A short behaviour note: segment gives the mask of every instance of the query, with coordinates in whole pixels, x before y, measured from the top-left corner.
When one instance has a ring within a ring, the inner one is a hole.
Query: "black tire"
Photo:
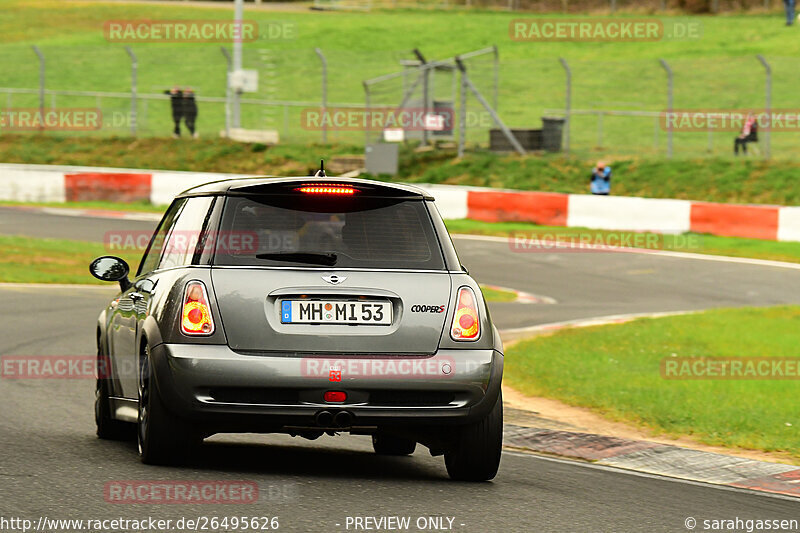
[[[383,435],[372,435],[373,450],[379,455],[398,456],[410,455],[415,451],[417,443],[413,440]]]
[[[445,453],[445,460],[447,471],[451,479],[462,481],[487,481],[492,479],[496,476],[501,458],[503,429],[503,417],[502,394],[500,394],[495,405],[486,417],[476,423],[464,426],[458,427],[456,441],[453,447]]]
[[[135,426],[130,423],[117,420],[112,417],[108,389],[110,377],[106,363],[107,359],[102,356],[99,346],[98,348],[97,367],[98,376],[96,381],[95,402],[94,409],[95,413],[96,431],[97,436],[101,439],[110,440],[132,440],[135,436]]]
[[[137,435],[140,456],[143,463],[155,465],[167,465],[178,464],[189,458],[197,445],[201,442],[201,438],[188,423],[176,417],[165,408],[153,372],[149,348],[145,347],[140,363],[139,382],[139,401]]]

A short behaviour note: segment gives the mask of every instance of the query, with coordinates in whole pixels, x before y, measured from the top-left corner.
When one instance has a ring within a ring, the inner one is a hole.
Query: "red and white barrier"
[[[782,241],[800,241],[800,207],[780,207],[778,215],[778,227],[777,240]]]
[[[420,184],[437,199],[436,204],[443,217],[449,219],[467,218],[492,222],[514,221],[553,226],[585,227],[597,229],[683,233],[688,231],[720,235],[786,241],[800,241],[800,207],[724,204],[682,200],[552,193],[443,185]],[[0,200],[50,202],[104,200],[123,201],[148,200],[156,205],[167,204],[180,192],[196,185],[242,175],[228,174],[105,168],[2,164],[0,168]]]
[[[516,221],[533,222],[541,225],[562,226],[567,226],[569,199],[567,195],[555,193],[520,191],[505,191],[473,189],[469,191],[467,200],[468,214],[467,218],[492,222],[503,222]]]
[[[66,190],[64,182],[63,171],[56,170],[49,166],[33,165],[3,165],[0,169],[0,200],[30,202],[66,202]]]
[[[690,230],[690,222],[691,202],[683,200],[583,195],[569,195],[569,209],[567,226],[601,229],[638,231],[642,228],[661,233],[684,233]]]

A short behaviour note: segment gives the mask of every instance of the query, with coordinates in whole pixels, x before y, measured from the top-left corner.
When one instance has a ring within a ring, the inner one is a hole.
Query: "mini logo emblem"
[[[337,285],[342,283],[348,278],[345,276],[341,276],[341,277],[334,274],[335,275],[326,276],[322,276],[323,280],[334,285]]]

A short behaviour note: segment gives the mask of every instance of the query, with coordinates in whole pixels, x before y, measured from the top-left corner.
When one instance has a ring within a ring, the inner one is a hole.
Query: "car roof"
[[[433,196],[421,188],[411,185],[354,178],[301,176],[295,177],[260,176],[261,177],[231,178],[202,184],[183,191],[177,197],[236,194],[254,191],[262,186],[298,183],[299,184],[332,184],[367,185],[376,190],[383,190],[390,193],[394,196],[407,196],[411,198],[421,198],[427,200],[434,200]]]

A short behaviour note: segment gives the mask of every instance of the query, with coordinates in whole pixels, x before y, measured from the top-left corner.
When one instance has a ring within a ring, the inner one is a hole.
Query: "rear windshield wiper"
[[[334,253],[295,252],[279,252],[275,253],[261,253],[254,256],[258,259],[281,261],[322,265],[325,266],[332,266],[336,264],[338,256]]]

